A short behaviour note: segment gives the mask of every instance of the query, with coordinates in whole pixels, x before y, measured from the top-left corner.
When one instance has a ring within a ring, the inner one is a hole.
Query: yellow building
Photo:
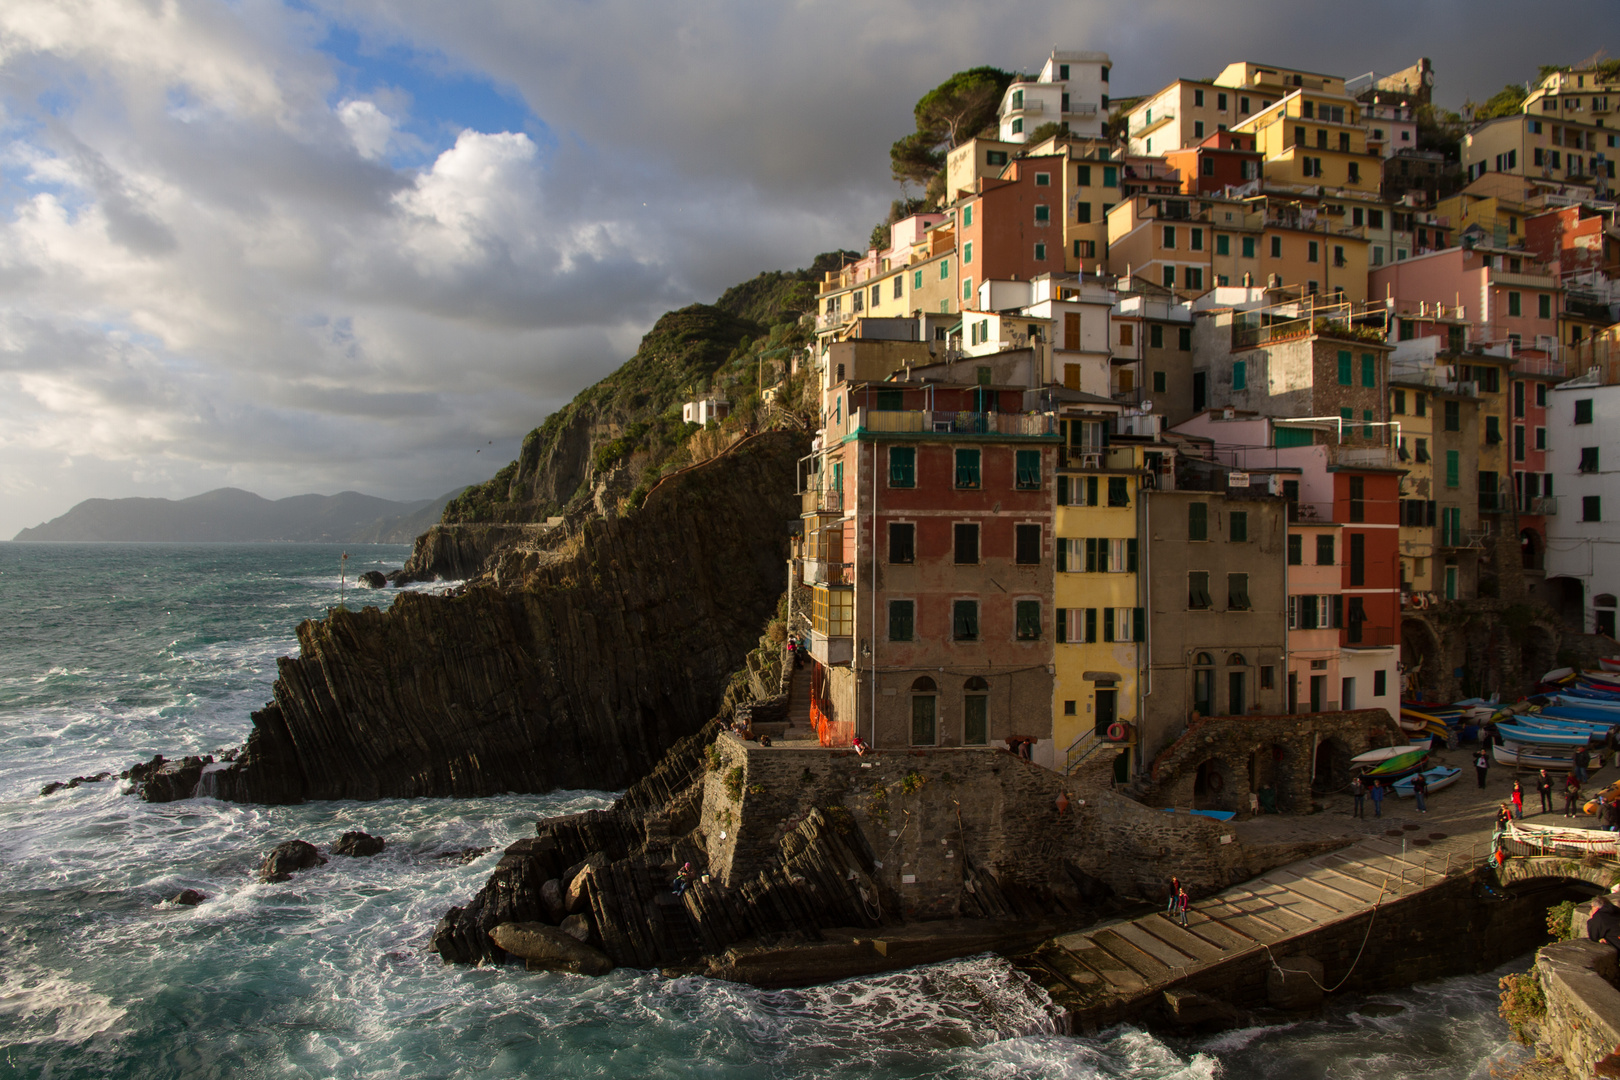
[[[1117,722],[1133,733],[1142,711],[1139,672],[1144,665],[1146,629],[1138,550],[1143,454],[1141,446],[1102,446],[1106,416],[1079,408],[1063,413],[1064,448],[1059,459],[1054,530],[1057,548],[1054,598],[1055,616],[1053,727],[1057,769],[1067,772],[1094,754],[1122,748],[1115,766],[1120,780],[1130,775],[1134,738],[1110,739],[1110,730]]]
[[[1379,155],[1368,151],[1366,129],[1362,126],[1360,102],[1341,93],[1297,88],[1267,108],[1234,126],[1232,131],[1254,134],[1257,148],[1264,156],[1261,172],[1268,186],[1287,185],[1346,189],[1377,194],[1383,170]]]
[[[1613,181],[1615,152],[1620,141],[1614,128],[1572,119],[1526,113],[1517,113],[1483,122],[1464,135],[1460,156],[1470,182],[1492,172],[1585,185]]]

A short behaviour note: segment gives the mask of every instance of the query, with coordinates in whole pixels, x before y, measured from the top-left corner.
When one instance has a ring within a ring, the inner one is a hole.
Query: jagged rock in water
[[[130,770],[131,779],[136,779],[136,770],[143,770],[135,785],[142,799],[149,802],[167,802],[190,798],[195,794],[205,766],[213,763],[212,754],[206,757],[188,756],[178,761],[163,761],[160,756],[155,761],[161,762],[156,769],[140,765]]]
[[[299,626],[300,656],[280,659],[273,703],[253,715],[254,730],[236,764],[210,775],[214,795],[232,801],[288,803],[309,799],[361,799],[541,792],[558,786],[621,789],[653,768],[667,747],[706,724],[782,594],[787,522],[799,514],[794,475],[802,437],[769,431],[717,458],[664,479],[635,514],[586,526],[573,541],[570,557],[512,548],[496,560],[490,572],[455,597],[401,593],[389,610],[344,611]]]
[[[608,974],[615,967],[610,959],[563,930],[540,923],[506,923],[496,926],[489,935],[501,949],[523,960],[529,970],[546,970],[596,976]]]
[[[259,872],[261,879],[266,882],[280,882],[289,880],[293,873],[316,866],[324,865],[327,861],[312,844],[299,840],[293,840],[277,845],[264,860]]]
[[[437,853],[434,858],[439,860],[454,861],[465,864],[475,861],[493,849],[489,847],[470,847],[468,848]]]
[[[359,584],[365,587],[376,589],[385,587],[388,583],[387,577],[381,572],[374,570],[362,572],[356,579]]]
[[[208,899],[206,894],[194,889],[186,888],[170,899],[170,903],[181,906],[195,906]]]
[[[385,846],[385,839],[359,831],[350,831],[343,834],[338,842],[332,848],[333,854],[354,857],[362,857],[373,856],[383,851]]]
[[[86,783],[97,783],[107,780],[113,775],[109,772],[105,771],[94,775],[84,776],[77,776],[66,782],[50,782],[42,788],[40,793],[41,797],[48,796],[60,790],[70,790]]]

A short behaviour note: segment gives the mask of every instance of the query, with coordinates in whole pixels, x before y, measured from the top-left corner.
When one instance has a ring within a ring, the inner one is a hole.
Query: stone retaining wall
[[[1538,951],[1535,970],[1546,1000],[1546,1017],[1541,1026],[1537,1049],[1542,1056],[1561,1059],[1570,1075],[1583,1078],[1593,1075],[1596,1064],[1620,1051],[1620,991],[1614,985],[1620,970],[1615,950],[1604,943],[1578,940],[1555,943]]]

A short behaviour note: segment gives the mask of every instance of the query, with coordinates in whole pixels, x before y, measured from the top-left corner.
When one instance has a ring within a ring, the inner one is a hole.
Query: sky
[[[1248,59],[1349,76],[1433,59],[1439,102],[1454,107],[1534,76],[1537,64],[1578,62],[1606,43],[1620,56],[1620,6],[1611,1],[1367,0],[1353,7],[1271,0],[969,3],[962,0],[753,0],[7,0],[0,4],[0,538],[58,515],[86,497],[186,496],[229,485],[270,497],[355,490],[397,499],[428,498],[485,478],[512,458],[525,432],[628,357],[657,316],[770,269],[804,267],[817,252],[863,244],[900,189],[888,174],[887,145],[910,130],[915,99],[955,71],[982,64],[1034,72],[1053,47],[1108,51],[1117,96],[1154,91],[1175,77],[1209,77],[1231,60]]]

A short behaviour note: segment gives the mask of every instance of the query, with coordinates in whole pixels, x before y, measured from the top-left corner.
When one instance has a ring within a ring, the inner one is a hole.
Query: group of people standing
[[[1382,803],[1393,787],[1389,782],[1367,777],[1357,776],[1351,780],[1350,791],[1354,801],[1354,818],[1365,818],[1365,801],[1370,798],[1373,805],[1373,818],[1381,818]],[[1412,776],[1413,795],[1419,813],[1426,813],[1427,780],[1421,772]]]

